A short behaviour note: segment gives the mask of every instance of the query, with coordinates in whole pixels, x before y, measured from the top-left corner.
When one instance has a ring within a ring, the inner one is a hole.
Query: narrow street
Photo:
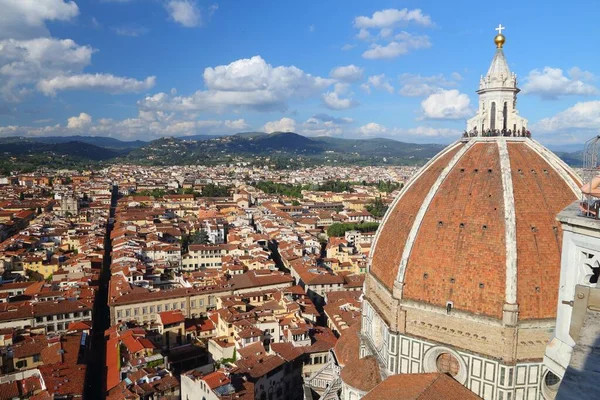
[[[106,375],[105,361],[106,345],[104,338],[104,332],[109,326],[108,287],[110,276],[111,252],[111,245],[110,234],[113,228],[115,211],[118,195],[118,187],[113,185],[109,218],[107,226],[104,244],[105,251],[102,268],[100,275],[99,289],[95,298],[93,312],[92,333],[90,338],[84,397],[86,399],[100,399],[105,397]]]

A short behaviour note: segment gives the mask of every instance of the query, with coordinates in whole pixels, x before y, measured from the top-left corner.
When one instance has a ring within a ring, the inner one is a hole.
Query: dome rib
[[[513,186],[510,164],[510,158],[506,141],[499,139],[498,145],[504,201],[506,254],[506,280],[505,303],[512,304],[517,304],[517,257],[516,228],[516,221],[515,208],[506,206],[515,203],[514,197]]]
[[[546,160],[553,169],[562,177],[564,181],[568,183],[575,196],[579,197],[582,193],[580,188],[582,184],[580,178],[573,174],[573,172],[567,164],[555,154],[543,146],[538,142],[532,139],[528,144],[539,156]]]
[[[448,175],[463,156],[476,142],[474,141],[470,141],[459,150],[454,156],[443,170],[434,184],[429,191],[422,204],[415,219],[404,247],[402,256],[395,281],[403,283],[407,264],[415,242],[416,237],[422,224],[423,219],[434,197]]]
[[[368,271],[391,292],[396,276],[395,267],[399,265],[409,229],[402,229],[411,226],[426,194],[450,159],[465,145],[458,141],[447,147],[435,156],[414,176],[410,180],[390,206],[375,237],[368,265]],[[388,231],[396,230],[401,229],[396,235],[387,235]],[[399,202],[403,203],[402,210],[397,207]],[[380,241],[381,236],[385,239]]]

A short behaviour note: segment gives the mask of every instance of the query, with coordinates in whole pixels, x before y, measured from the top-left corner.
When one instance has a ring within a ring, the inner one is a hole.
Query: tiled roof
[[[380,373],[379,365],[375,356],[370,355],[360,359],[347,365],[343,368],[340,376],[343,382],[352,387],[362,391],[369,391],[371,390],[382,381]]]
[[[75,364],[77,365],[61,363],[61,364],[39,366],[39,369],[46,384],[47,390],[56,396],[82,396],[84,388],[84,385],[86,366],[82,364]]]
[[[424,373],[422,374],[400,374],[390,376],[381,383],[372,389],[362,400],[394,399],[399,400],[476,400],[481,398],[448,375],[440,373]]]
[[[360,347],[360,340],[358,335],[360,331],[361,324],[360,319],[348,329],[342,332],[340,338],[335,345],[334,350],[339,365],[344,366],[358,360]]]
[[[161,321],[163,325],[168,325],[182,323],[185,321],[185,317],[181,311],[182,310],[175,310],[171,311],[166,311],[159,313],[159,316]]]

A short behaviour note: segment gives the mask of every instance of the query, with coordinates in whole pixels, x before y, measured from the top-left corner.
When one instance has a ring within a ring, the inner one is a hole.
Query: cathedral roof
[[[348,365],[343,368],[340,377],[344,383],[356,389],[366,392],[370,391],[382,381],[378,362],[376,356],[369,355],[354,362]]]
[[[449,400],[476,400],[481,398],[448,375],[441,373],[422,373],[418,374],[401,374],[389,376],[361,399],[366,400],[393,399],[398,400],[436,400],[440,399]]]
[[[342,367],[359,359],[360,351],[359,353],[360,343],[359,334],[361,327],[360,318],[359,321],[350,326],[347,330],[343,331],[341,336],[335,345],[334,350],[338,363]]]
[[[369,272],[391,293],[396,285],[402,289],[400,298],[443,307],[452,301],[454,309],[501,319],[504,304],[519,304],[519,320],[555,318],[560,270],[561,229],[555,218],[557,213],[578,198],[580,182],[571,169],[554,154],[532,139],[507,137],[476,137],[459,141],[449,146],[435,157],[410,181],[392,204],[375,238]]]

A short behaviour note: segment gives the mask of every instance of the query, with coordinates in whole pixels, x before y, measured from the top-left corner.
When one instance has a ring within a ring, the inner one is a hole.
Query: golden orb
[[[505,42],[505,37],[503,34],[499,34],[495,36],[494,41],[497,47],[498,48],[502,48]]]

